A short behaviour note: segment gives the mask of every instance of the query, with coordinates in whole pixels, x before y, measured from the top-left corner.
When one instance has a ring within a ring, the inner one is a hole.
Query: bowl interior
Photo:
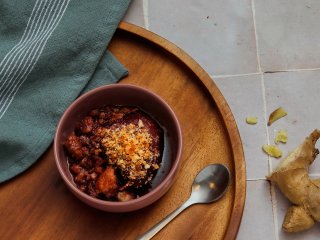
[[[181,135],[179,126],[176,117],[168,105],[160,98],[158,96],[147,90],[133,85],[123,84],[114,84],[93,90],[77,99],[66,111],[60,121],[57,131],[55,142],[56,156],[60,166],[60,169],[69,182],[75,186],[72,176],[68,169],[67,156],[64,150],[63,145],[67,138],[75,128],[75,125],[89,113],[93,109],[108,105],[114,105],[137,106],[155,119],[164,130],[164,150],[161,165],[156,175],[152,181],[150,191],[147,195],[161,184],[169,184],[164,182],[169,180],[168,176],[173,167],[177,168],[177,163],[181,149]]]

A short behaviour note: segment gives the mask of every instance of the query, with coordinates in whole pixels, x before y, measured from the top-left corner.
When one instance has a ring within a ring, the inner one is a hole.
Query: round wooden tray
[[[192,182],[197,172],[207,165],[213,163],[222,163],[228,166],[232,175],[232,180],[226,195],[220,200],[214,204],[194,205],[181,214],[164,229],[156,235],[154,239],[235,239],[238,231],[244,206],[246,186],[244,155],[238,130],[231,111],[222,95],[213,81],[203,69],[192,59],[180,49],[166,40],[148,31],[122,21],[108,48],[129,71],[129,76],[120,81],[146,87],[165,99],[175,112],[182,127],[183,143],[182,165],[174,184],[167,194],[154,204],[141,210],[129,213],[109,213],[100,211],[83,204],[68,191],[56,169],[52,146],[33,167],[13,180],[1,185],[0,196],[0,208],[1,221],[0,234],[3,239],[133,239],[147,230],[179,206],[189,197]]]

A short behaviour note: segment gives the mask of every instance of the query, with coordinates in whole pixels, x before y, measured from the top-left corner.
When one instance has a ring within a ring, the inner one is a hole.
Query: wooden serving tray
[[[192,59],[176,46],[164,39],[150,32],[136,26],[122,22],[108,48],[129,71],[129,76],[125,78],[121,82],[134,84],[145,87],[153,91],[165,99],[175,112],[182,127],[183,145],[182,164],[178,175],[174,184],[167,194],[151,206],[134,212],[126,213],[108,213],[94,209],[84,204],[69,192],[61,179],[55,165],[52,146],[36,164],[24,173],[10,181],[0,185],[0,233],[1,239],[134,239],[139,235],[143,233],[179,206],[189,197],[193,180],[198,171],[207,165],[213,163],[222,163],[228,166],[232,175],[231,184],[225,196],[217,202],[212,204],[194,205],[182,213],[153,239],[161,239],[175,240],[184,239],[235,239],[238,231],[244,206],[246,186],[245,175],[245,164],[241,141],[233,116],[224,98],[213,81],[203,69]]]

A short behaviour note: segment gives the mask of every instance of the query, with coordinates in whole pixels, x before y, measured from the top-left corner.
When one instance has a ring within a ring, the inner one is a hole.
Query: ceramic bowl
[[[129,84],[113,84],[97,88],[81,96],[70,105],[64,113],[59,122],[57,128],[54,141],[54,151],[56,164],[59,172],[63,180],[67,186],[75,196],[85,203],[95,208],[106,211],[115,212],[126,212],[140,209],[149,205],[155,202],[167,192],[172,185],[179,169],[182,146],[182,139],[180,126],[176,116],[168,104],[160,97],[148,89]],[[69,170],[67,159],[67,155],[63,145],[67,138],[74,130],[77,123],[92,110],[106,105],[114,105],[135,106],[140,108],[156,120],[163,129],[165,133],[164,142],[164,151],[160,168],[152,181],[152,187],[148,193],[136,199],[130,200],[126,202],[118,202],[102,200],[93,197],[79,190],[73,180],[73,177]]]

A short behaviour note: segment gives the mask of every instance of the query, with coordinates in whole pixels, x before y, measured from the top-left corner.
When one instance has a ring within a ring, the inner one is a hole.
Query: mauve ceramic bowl
[[[97,88],[81,96],[69,106],[61,118],[57,128],[54,143],[54,151],[56,164],[62,178],[73,194],[88,205],[101,210],[113,212],[125,212],[140,209],[149,205],[156,201],[166,193],[172,185],[180,164],[180,158],[182,147],[182,139],[180,127],[177,119],[174,113],[167,103],[158,96],[147,89],[133,85],[127,84],[114,84]],[[164,130],[165,134],[164,144],[165,146],[161,166],[152,182],[152,187],[148,193],[139,198],[124,202],[115,202],[102,200],[92,197],[81,191],[77,188],[69,171],[68,166],[66,153],[63,144],[72,131],[74,131],[76,124],[93,109],[104,106],[105,105],[116,105],[137,106],[158,121]]]

